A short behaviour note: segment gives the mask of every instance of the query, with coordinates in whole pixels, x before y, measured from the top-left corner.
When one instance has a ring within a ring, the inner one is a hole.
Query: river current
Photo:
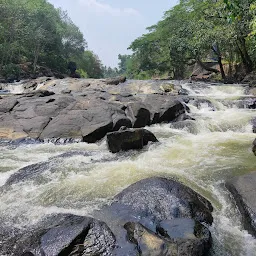
[[[60,163],[52,167],[55,171],[46,171],[40,177],[17,183],[13,185],[6,191],[0,192],[0,216],[5,222],[20,228],[33,224],[49,213],[70,213],[88,216],[96,209],[107,203],[111,202],[112,197],[134,182],[148,177],[159,176],[174,178],[184,183],[211,201],[214,208],[213,216],[215,221],[210,229],[212,233],[214,243],[211,255],[256,256],[256,240],[243,229],[241,222],[241,217],[231,196],[224,185],[225,181],[233,176],[240,175],[255,171],[255,157],[251,151],[252,143],[255,138],[250,121],[255,117],[256,111],[241,107],[242,100],[253,96],[246,95],[246,88],[238,85],[212,85],[199,83],[194,85],[182,84],[183,88],[189,91],[189,96],[198,99],[207,99],[196,104],[188,103],[191,115],[196,121],[189,121],[187,126],[180,128],[166,124],[156,125],[146,128],[154,133],[161,143],[149,146],[140,152],[133,151],[115,156],[108,152],[107,146],[105,141],[95,144],[78,143],[63,145],[55,145],[51,143],[15,146],[10,144],[2,144],[0,152],[0,186],[4,185],[7,179],[21,168],[31,164],[46,161],[50,158],[71,151],[88,152],[88,156],[80,155],[73,155],[62,159]]]

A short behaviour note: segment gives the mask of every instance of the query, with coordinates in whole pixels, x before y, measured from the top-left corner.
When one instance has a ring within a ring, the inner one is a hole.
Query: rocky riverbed
[[[0,86],[11,93],[4,93],[0,100],[0,133],[1,137],[0,172],[0,255],[77,255],[209,255],[213,256],[254,255],[256,248],[255,231],[255,201],[252,196],[255,190],[255,157],[252,151],[252,143],[254,139],[255,98],[248,87],[241,85],[228,85],[197,83],[187,83],[183,81],[129,81],[123,82],[99,80],[41,78],[32,81]],[[137,149],[124,152],[133,147]],[[146,126],[146,130],[137,129]]]

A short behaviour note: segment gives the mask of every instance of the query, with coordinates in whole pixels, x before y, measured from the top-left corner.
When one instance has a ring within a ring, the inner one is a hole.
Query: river
[[[198,103],[196,107],[192,100],[188,105],[191,111],[190,115],[197,121],[189,121],[190,125],[182,129],[177,129],[169,124],[155,125],[147,128],[154,133],[161,143],[151,146],[140,152],[133,151],[128,153],[119,154],[118,158],[109,153],[105,141],[95,144],[80,143],[63,145],[56,145],[49,143],[17,146],[2,144],[0,156],[0,186],[4,185],[7,179],[21,168],[31,164],[46,161],[50,158],[71,151],[88,152],[88,156],[76,155],[64,158],[41,175],[35,178],[13,185],[6,191],[0,193],[0,216],[5,222],[18,227],[25,227],[40,220],[44,215],[57,212],[78,214],[87,216],[94,210],[109,202],[113,196],[131,184],[144,178],[155,176],[171,177],[177,179],[198,192],[210,200],[214,207],[214,222],[211,228],[214,244],[211,255],[256,256],[256,240],[243,229],[238,211],[233,200],[224,185],[224,181],[234,176],[255,171],[255,157],[251,151],[251,144],[255,138],[250,121],[256,114],[255,110],[237,107],[240,100],[248,98],[245,87],[237,85],[212,85],[199,83],[192,85],[183,83],[183,88],[189,91],[189,95],[197,99],[205,99],[209,101]]]

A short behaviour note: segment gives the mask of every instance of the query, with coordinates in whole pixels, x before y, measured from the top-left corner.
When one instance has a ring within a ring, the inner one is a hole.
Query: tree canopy
[[[36,72],[38,66],[43,66],[49,68],[54,71],[64,73],[68,73],[68,63],[71,61],[77,61],[77,66],[80,71],[87,76],[97,78],[102,76],[102,66],[100,61],[96,55],[87,49],[87,43],[83,35],[77,26],[72,21],[63,10],[54,8],[54,6],[45,0],[0,0],[0,73],[8,75],[8,71],[12,72],[18,69],[20,64],[26,63],[30,63],[31,72]]]
[[[256,20],[255,16],[256,4],[256,0],[179,0],[181,2],[166,12],[163,19],[156,24],[148,28],[148,33],[143,35],[132,42],[129,48],[133,53],[128,57],[129,61],[126,63],[125,72],[128,76],[135,78],[150,78],[156,76],[168,75],[174,78],[183,78],[189,75],[190,66],[196,63],[204,66],[204,61],[210,60],[215,61],[219,64],[219,68],[211,71],[219,72],[224,80],[228,74],[226,74],[223,67],[223,62],[228,63],[231,70],[234,64],[242,63],[246,72],[251,72],[254,68],[256,57],[255,47],[256,25]]]

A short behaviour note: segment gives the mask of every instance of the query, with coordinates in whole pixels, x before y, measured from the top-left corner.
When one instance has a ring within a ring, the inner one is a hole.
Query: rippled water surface
[[[208,99],[212,105],[202,102],[196,108],[192,100],[188,105],[191,110],[190,115],[197,120],[191,121],[187,127],[180,129],[171,128],[170,124],[156,125],[148,128],[157,136],[161,143],[152,145],[140,152],[130,152],[116,156],[109,153],[105,142],[90,145],[83,143],[64,145],[45,144],[16,146],[2,144],[0,156],[0,186],[4,185],[7,179],[20,168],[36,163],[47,161],[55,156],[71,151],[88,152],[88,155],[75,154],[58,160],[49,160],[54,163],[50,169],[33,178],[16,183],[0,193],[0,215],[4,220],[17,226],[26,226],[37,221],[46,214],[54,212],[67,212],[82,215],[89,215],[95,209],[108,202],[116,194],[131,184],[146,177],[159,176],[172,177],[181,181],[209,199],[214,207],[214,223],[211,229],[214,241],[213,255],[251,256],[256,255],[256,241],[242,227],[239,214],[234,203],[224,185],[224,181],[231,177],[255,171],[255,157],[251,151],[251,144],[255,137],[252,132],[251,119],[255,117],[255,110],[239,109],[233,104],[225,104],[230,101],[234,102],[242,97],[246,97],[244,88],[238,85],[208,86],[204,84],[190,85],[185,83],[183,87],[196,99]]]

